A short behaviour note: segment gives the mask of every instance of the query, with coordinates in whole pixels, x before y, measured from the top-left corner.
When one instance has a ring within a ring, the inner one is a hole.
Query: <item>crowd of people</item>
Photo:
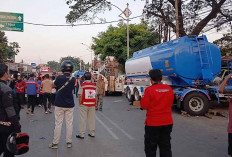
[[[8,68],[5,64],[0,64],[0,156],[3,152],[4,157],[13,157],[28,151],[28,141],[24,142],[24,147],[17,146],[17,138],[27,137],[27,135],[20,134],[21,130],[21,126],[19,122],[20,118],[20,111],[27,103],[27,114],[35,115],[35,106],[44,105],[44,114],[52,113],[51,106],[55,106],[54,112],[55,118],[55,126],[53,140],[49,146],[52,149],[57,149],[60,140],[62,125],[64,118],[66,122],[66,138],[67,148],[72,148],[73,118],[75,103],[73,94],[75,94],[79,101],[79,132],[76,138],[85,139],[86,127],[87,122],[89,127],[88,136],[94,139],[95,135],[95,110],[103,111],[103,98],[105,91],[105,84],[102,76],[97,79],[89,72],[87,72],[81,77],[72,77],[73,65],[71,61],[64,61],[61,65],[61,70],[63,74],[56,77],[47,75],[37,77],[33,74],[30,74],[29,78],[22,78],[19,74],[14,76],[9,80]],[[156,68],[149,71],[151,86],[146,88],[144,95],[141,99],[141,109],[147,110],[147,113],[145,123],[145,134],[144,139],[146,157],[155,157],[157,148],[159,147],[160,157],[172,157],[171,144],[171,134],[173,126],[172,110],[171,109],[174,97],[174,93],[171,87],[161,83],[162,79],[162,72]],[[228,153],[231,157],[232,151],[232,107],[230,106],[229,111],[228,141],[229,141]],[[230,91],[226,91],[225,87],[228,81],[232,77],[231,73],[222,83],[219,90],[220,93],[231,93]],[[15,133],[16,142],[13,140],[8,140],[8,137],[13,137],[12,133]],[[14,146],[13,148],[8,147],[9,143]],[[230,97],[229,100],[230,104],[232,103],[232,99]]]
[[[54,141],[48,146],[53,149],[58,148],[59,139],[61,133],[61,129],[64,117],[66,118],[67,134],[66,139],[68,148],[72,147],[73,116],[73,112],[75,104],[73,94],[79,97],[80,113],[79,119],[80,129],[79,135],[76,135],[77,138],[84,139],[87,118],[90,130],[89,137],[95,137],[95,110],[98,110],[98,104],[97,97],[99,97],[100,102],[100,106],[99,110],[102,111],[102,105],[103,103],[102,96],[105,89],[104,79],[100,77],[97,81],[91,73],[87,72],[82,76],[72,77],[73,65],[71,61],[64,61],[61,66],[61,70],[64,74],[57,77],[46,74],[44,76],[40,75],[36,76],[33,72],[28,76],[30,77],[22,76],[18,73],[11,76],[8,72],[8,68],[5,64],[0,64],[0,95],[1,99],[0,104],[0,156],[3,152],[4,157],[12,157],[18,154],[6,147],[5,143],[10,143],[6,139],[16,132],[17,137],[15,137],[17,140],[18,135],[23,136],[19,133],[21,132],[20,117],[20,110],[26,108],[26,114],[35,115],[35,106],[44,107],[44,114],[52,113],[51,107],[55,106],[54,112],[55,118]],[[19,148],[15,146],[15,150]]]

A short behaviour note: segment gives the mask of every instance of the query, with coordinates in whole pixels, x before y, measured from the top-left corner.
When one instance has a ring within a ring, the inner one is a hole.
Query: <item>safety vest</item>
[[[82,99],[81,104],[88,107],[92,107],[96,106],[96,85],[93,83],[85,82],[81,84],[82,89],[83,87]]]

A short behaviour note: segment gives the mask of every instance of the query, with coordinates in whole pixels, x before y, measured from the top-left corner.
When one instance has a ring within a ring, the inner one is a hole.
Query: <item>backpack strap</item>
[[[56,91],[58,92],[60,91],[67,86],[73,77],[71,76],[67,82],[60,88]]]

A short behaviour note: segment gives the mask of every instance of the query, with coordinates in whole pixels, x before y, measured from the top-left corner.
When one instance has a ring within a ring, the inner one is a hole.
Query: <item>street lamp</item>
[[[87,49],[91,54],[91,68],[92,66],[92,62],[93,64],[92,59],[92,53],[91,48],[87,45],[83,43],[80,43],[83,45],[87,47],[89,49]]]
[[[119,15],[121,17],[120,15],[122,14],[124,14],[126,18],[127,24],[127,59],[129,59],[129,17],[132,13],[129,9],[129,5],[127,2],[127,6],[125,10],[124,11],[117,6],[111,3],[112,2],[105,1],[106,3],[115,7],[119,10],[120,10],[121,14]]]

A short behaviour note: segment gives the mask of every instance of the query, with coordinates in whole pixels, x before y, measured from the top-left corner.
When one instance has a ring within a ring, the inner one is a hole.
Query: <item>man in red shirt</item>
[[[19,108],[23,108],[24,101],[24,97],[25,93],[24,92],[26,84],[22,79],[20,75],[21,74],[18,74],[17,79],[15,86],[16,90],[16,94],[18,102]]]
[[[172,157],[171,146],[170,139],[171,141],[171,135],[173,125],[172,112],[171,108],[173,103],[174,97],[174,93],[171,87],[167,85],[161,83],[162,78],[162,74],[160,70],[156,69],[153,69],[149,71],[150,79],[152,85],[151,86],[146,88],[144,95],[144,96],[141,100],[141,108],[147,110],[145,125],[145,149],[146,157],[156,157],[156,154],[157,146],[159,146],[160,157]]]
[[[228,132],[228,154],[232,157],[232,97],[230,97],[228,98],[229,104],[229,117]],[[221,84],[219,90],[220,93],[228,94],[232,94],[232,91],[226,91],[225,88],[230,78],[231,80],[232,74],[229,74],[231,75],[227,75],[229,76],[225,78],[225,79]]]

